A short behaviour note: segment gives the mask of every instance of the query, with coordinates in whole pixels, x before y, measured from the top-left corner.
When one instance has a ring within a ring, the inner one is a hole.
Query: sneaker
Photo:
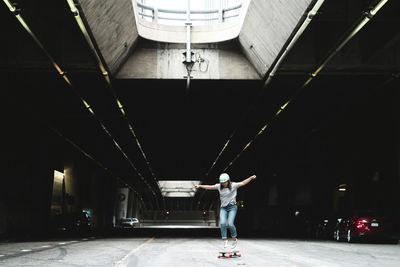
[[[232,250],[236,248],[237,244],[237,239],[234,241],[232,241],[231,246],[231,248]]]
[[[227,249],[228,247],[228,240],[226,240],[228,239],[224,240],[224,247],[222,248]]]

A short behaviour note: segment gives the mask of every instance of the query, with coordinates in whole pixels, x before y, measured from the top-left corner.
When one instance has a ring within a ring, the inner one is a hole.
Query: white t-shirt
[[[232,182],[231,185],[231,189],[229,189],[229,187],[224,188],[223,186],[222,188],[220,183],[218,183],[214,185],[217,190],[219,191],[220,195],[221,207],[225,207],[229,205],[230,204],[236,204],[236,199],[237,191],[239,184],[239,183]]]

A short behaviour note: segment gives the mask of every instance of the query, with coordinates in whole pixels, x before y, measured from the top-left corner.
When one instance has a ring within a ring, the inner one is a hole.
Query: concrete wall
[[[204,217],[202,211],[188,210],[172,210],[168,216],[166,214],[164,211],[149,211],[144,212],[143,216],[140,220],[141,226],[162,225],[175,225],[208,226],[217,226],[217,217],[215,212],[209,210]]]
[[[113,73],[118,70],[120,66],[125,60],[131,50],[134,46],[138,36],[132,4],[132,0],[98,0],[94,1],[90,0],[79,0],[82,10],[97,44],[106,63],[111,73]]]
[[[264,76],[290,36],[301,19],[302,16],[309,6],[312,0],[308,0],[286,1],[258,0],[252,0],[249,5],[239,36],[239,42],[245,55],[254,66],[260,75]]]
[[[112,217],[114,213],[114,206],[115,196],[112,192],[116,186],[116,181],[107,175],[103,170],[99,169],[89,161],[84,158],[82,159],[80,154],[73,151],[67,154],[64,166],[65,188],[66,199],[65,203],[65,213],[81,212],[83,208],[91,210],[92,214],[91,222],[94,230],[102,230],[111,226],[112,222]],[[70,203],[67,196],[72,197]]]
[[[65,186],[66,192],[73,197],[73,201],[63,211],[68,212],[79,211],[83,208],[92,208],[96,217],[96,229],[103,229],[111,225],[114,195],[110,192],[115,186],[115,180],[98,168],[73,148],[62,140],[46,130],[40,129],[37,123],[29,122],[21,125],[20,120],[15,120],[14,127],[10,126],[6,139],[10,141],[3,146],[2,154],[6,155],[2,169],[2,176],[0,180],[0,238],[20,236],[38,236],[42,237],[54,230],[53,217],[50,211],[53,188],[54,170],[65,172]],[[36,131],[27,132],[24,126],[32,129],[36,126]],[[88,183],[94,176],[94,183]]]
[[[8,140],[3,147],[2,153],[4,159],[3,162],[0,183],[0,238],[4,236],[23,236],[31,234],[40,234],[44,233],[48,230],[50,221],[50,204],[53,178],[55,169],[59,169],[60,161],[58,158],[53,156],[57,152],[54,140],[42,135],[40,131],[31,131],[27,136],[26,131],[23,127],[37,127],[37,125],[28,123],[22,124],[17,119],[13,128],[11,124],[5,132],[5,139]],[[19,133],[21,133],[25,136],[17,142]],[[8,131],[15,128],[15,132]]]
[[[143,44],[139,44],[137,48],[129,58],[125,64],[115,76],[119,79],[182,79],[188,74],[185,66],[182,62],[185,60],[183,54],[186,50],[184,45],[180,44],[159,43],[148,41],[143,41]],[[261,78],[257,73],[254,68],[242,54],[234,41],[226,43],[202,44],[192,45],[192,51],[194,55],[191,60],[196,61],[192,69],[191,76],[195,79],[240,79],[257,80]]]

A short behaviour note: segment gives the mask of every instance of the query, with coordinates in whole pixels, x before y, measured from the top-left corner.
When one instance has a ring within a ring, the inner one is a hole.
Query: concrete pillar
[[[399,192],[400,190],[400,108],[399,104],[400,100],[400,92],[399,90],[395,90],[395,96],[393,99],[395,100],[393,101],[394,117],[393,115],[396,125],[396,137],[397,162],[397,179],[399,187]],[[398,80],[397,83],[398,85]]]
[[[115,219],[117,224],[121,218],[126,218],[127,216],[128,205],[129,197],[129,188],[117,188],[116,193],[116,200]]]
[[[397,178],[395,181],[397,180],[397,195],[396,193],[397,199],[395,199],[395,203],[399,203],[400,201],[400,196],[398,192],[400,192],[400,108],[399,104],[400,100],[400,92],[396,86],[398,87],[399,82],[397,79],[394,86],[395,94],[392,101],[394,115],[393,118],[395,120],[396,128],[396,141],[395,139],[396,144],[397,158],[396,157],[397,171]],[[397,228],[396,233],[397,237],[400,237],[400,208],[397,208],[397,213],[395,216],[397,220]]]
[[[0,200],[0,238],[6,234],[7,230],[7,223],[8,213],[8,209],[4,200]]]
[[[107,223],[107,205],[110,205],[112,207],[110,199],[110,192],[112,192],[109,187],[108,183],[110,179],[101,171],[97,171],[93,177],[92,190],[97,192],[94,198],[94,204],[93,206],[94,210],[93,214],[94,218],[93,217],[94,224],[93,226],[95,230],[105,230]]]
[[[25,204],[30,207],[29,211],[30,215],[29,224],[32,234],[39,234],[46,233],[50,227],[50,211],[52,188],[54,177],[54,170],[58,167],[56,164],[57,152],[51,138],[47,137],[46,133],[41,133],[40,141],[37,153],[33,153],[32,156],[36,156],[34,162],[35,168],[31,170],[31,191],[30,202]]]
[[[103,214],[101,205],[103,197],[102,194],[101,186],[104,186],[104,182],[98,172],[94,171],[91,176],[90,179],[90,187],[89,189],[91,193],[90,196],[90,206],[86,208],[91,208],[92,210],[92,214],[91,222],[93,229],[99,229],[101,226],[101,219],[100,219],[102,215]]]
[[[130,218],[132,218],[134,213],[135,205],[135,195],[133,191],[129,189],[128,199],[127,216],[125,217]]]
[[[66,207],[67,213],[70,213],[79,211],[80,209],[78,201],[79,201],[78,186],[78,174],[77,167],[76,163],[71,160],[70,160],[65,163],[64,167],[65,183],[65,189]]]
[[[134,217],[138,218],[140,220],[142,217],[143,219],[143,206],[141,202],[140,201],[138,196],[135,196],[135,204]]]
[[[115,216],[115,207],[117,199],[116,198],[115,194],[117,186],[117,181],[113,178],[115,177],[110,177],[105,174],[102,174],[102,182],[101,189],[102,195],[100,196],[101,204],[100,209],[102,213],[102,229],[109,229],[113,227],[113,219]]]

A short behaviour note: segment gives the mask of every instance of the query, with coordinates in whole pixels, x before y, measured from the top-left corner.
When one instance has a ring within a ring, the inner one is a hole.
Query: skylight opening
[[[239,19],[243,0],[190,0],[190,21],[191,25],[202,25],[215,24],[227,22],[233,22]],[[160,24],[182,26],[184,26],[187,21],[187,15],[186,13],[188,0],[133,0],[134,4],[137,4],[139,16],[141,19],[151,22],[156,22]]]

